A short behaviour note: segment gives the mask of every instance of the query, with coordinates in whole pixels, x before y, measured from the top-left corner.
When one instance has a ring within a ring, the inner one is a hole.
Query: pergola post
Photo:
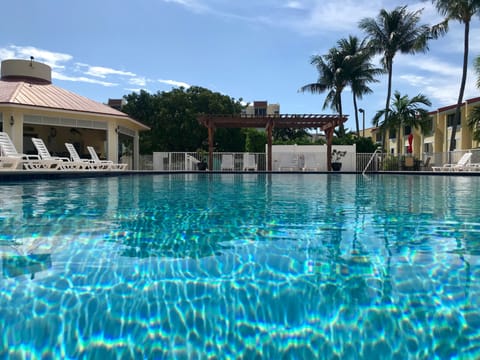
[[[334,128],[332,127],[324,130],[326,135],[327,141],[327,170],[330,171],[332,170],[331,166],[332,150],[332,142],[334,130]]]
[[[209,124],[208,129],[208,144],[209,150],[208,148],[209,153],[208,158],[208,168],[211,172],[213,169],[213,157],[214,139],[214,135],[215,127],[214,129],[213,125]]]
[[[273,128],[273,123],[270,119],[267,124],[267,146],[268,150],[267,165],[267,169],[268,171],[272,171],[272,140],[273,136],[272,132]]]

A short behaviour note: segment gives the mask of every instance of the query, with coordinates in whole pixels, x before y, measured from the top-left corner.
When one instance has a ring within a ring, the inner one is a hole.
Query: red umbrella
[[[412,149],[413,135],[411,132],[408,136],[408,142],[407,153],[411,153],[413,152]]]

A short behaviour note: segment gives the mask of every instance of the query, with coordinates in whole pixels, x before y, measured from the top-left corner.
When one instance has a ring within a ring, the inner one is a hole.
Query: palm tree
[[[401,148],[400,143],[401,136],[401,131],[404,126],[409,126],[416,129],[419,128],[423,129],[428,119],[429,119],[428,111],[421,106],[431,106],[431,102],[426,96],[419,94],[410,99],[407,94],[402,96],[399,91],[395,91],[392,104],[388,110],[387,117],[385,117],[385,110],[381,110],[377,112],[373,119],[375,125],[386,131],[387,130],[397,129],[397,154],[400,155]],[[383,122],[380,121],[384,118]]]
[[[373,55],[372,50],[365,39],[360,41],[358,37],[350,35],[348,38],[341,39],[337,43],[339,51],[343,54],[344,58],[347,84],[348,83],[352,91],[354,110],[355,116],[357,137],[359,137],[360,131],[358,113],[357,99],[362,99],[363,95],[372,93],[371,87],[368,87],[368,83],[377,82],[380,81],[374,77],[381,74],[385,71],[384,70],[373,66],[370,61]]]
[[[427,42],[431,35],[430,28],[426,25],[419,25],[421,10],[411,12],[407,11],[407,6],[395,8],[392,12],[382,9],[376,19],[372,18],[365,18],[360,21],[359,27],[366,32],[369,40],[369,45],[373,48],[376,53],[383,55],[381,61],[388,74],[387,93],[384,116],[387,120],[391,96],[392,80],[393,60],[397,52],[411,54],[428,51]]]
[[[461,83],[455,112],[455,117],[452,126],[450,145],[449,150],[451,151],[455,150],[455,140],[457,125],[460,120],[461,113],[460,112],[466,83],[468,63],[469,41],[470,24],[472,17],[480,12],[480,0],[431,0],[440,14],[445,17],[445,20],[432,28],[435,35],[437,33],[442,34],[448,30],[448,24],[450,20],[456,20],[464,24],[464,45],[463,68]]]
[[[300,92],[322,93],[328,91],[326,98],[323,105],[323,110],[329,106],[335,111],[339,113],[341,118],[343,115],[342,108],[341,93],[347,85],[346,73],[344,67],[344,57],[340,51],[335,48],[331,48],[326,55],[322,56],[318,55],[313,56],[310,63],[316,67],[319,74],[317,82],[308,84],[299,89]],[[345,129],[343,123],[340,126],[339,132],[342,137],[345,133]]]

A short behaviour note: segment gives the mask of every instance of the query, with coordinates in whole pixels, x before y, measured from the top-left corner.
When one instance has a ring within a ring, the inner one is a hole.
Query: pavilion
[[[317,128],[325,132],[327,143],[327,169],[331,170],[332,140],[335,128],[347,121],[347,116],[316,114],[286,114],[264,115],[263,116],[242,114],[240,115],[212,115],[206,114],[198,116],[198,121],[208,129],[208,139],[209,149],[208,166],[211,170],[213,166],[214,133],[216,128],[265,128],[267,135],[267,144],[268,148],[267,161],[267,170],[272,172],[272,134],[274,128],[287,128],[304,129],[308,128],[312,129]]]

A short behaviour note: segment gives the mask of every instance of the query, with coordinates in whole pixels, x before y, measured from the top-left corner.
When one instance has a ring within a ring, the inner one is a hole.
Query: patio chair
[[[92,159],[82,159],[79,155],[74,145],[70,143],[65,143],[65,147],[66,147],[70,155],[70,160],[77,163],[84,163],[85,165],[85,170],[98,170],[98,168]]]
[[[316,157],[315,154],[311,153],[307,153],[304,158],[304,160],[305,160],[302,168],[300,169],[303,171],[320,171],[321,167],[321,166],[318,162]]]
[[[0,151],[1,155],[0,160],[0,169],[7,170],[13,170],[18,168],[22,163],[22,167],[28,170],[58,170],[58,161],[41,160],[38,155],[27,155],[18,152],[15,147],[8,134],[4,132],[0,132]]]
[[[424,171],[428,171],[430,170],[430,166],[431,158],[430,156],[424,161],[426,162],[421,163],[421,170]]]
[[[113,161],[107,160],[103,160],[99,159],[98,155],[95,150],[92,146],[87,146],[87,150],[89,151],[91,158],[96,165],[99,166],[99,169],[108,170],[125,170],[128,164],[120,163],[114,163]]]
[[[81,162],[70,161],[70,159],[66,157],[55,157],[51,155],[47,148],[42,139],[38,138],[31,138],[32,142],[36,149],[41,160],[46,161],[50,161],[57,164],[57,168],[60,170],[85,170],[87,166],[85,163]]]
[[[243,156],[243,171],[257,171],[257,165],[255,159],[255,154],[247,153],[246,152]]]
[[[436,172],[439,171],[443,172],[462,171],[469,171],[468,167],[469,165],[472,154],[471,152],[467,152],[459,159],[457,163],[449,163],[442,165],[444,166],[436,167],[432,167],[432,170]]]
[[[224,171],[233,171],[234,169],[234,159],[232,154],[224,154],[222,155],[221,166],[221,170]]]
[[[16,154],[16,149],[13,153],[8,153],[9,144],[11,143],[10,139],[6,133],[0,132],[0,170],[13,170],[17,169],[23,158],[20,154]]]

